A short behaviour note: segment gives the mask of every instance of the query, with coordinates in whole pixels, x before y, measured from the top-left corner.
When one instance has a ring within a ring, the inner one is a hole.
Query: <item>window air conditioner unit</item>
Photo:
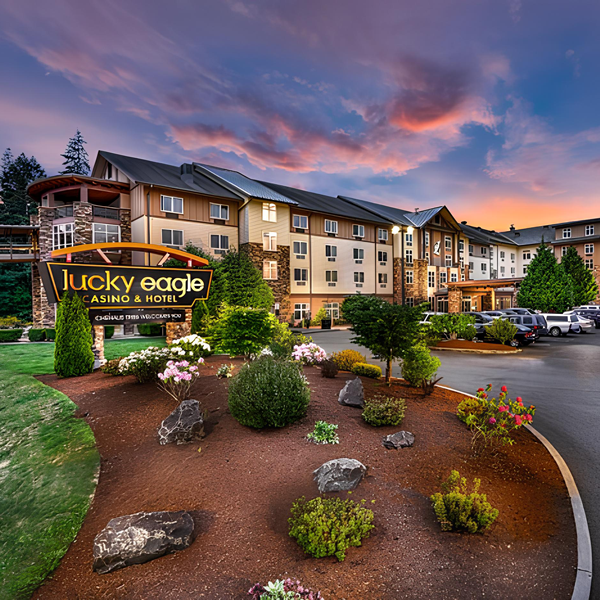
[[[304,281],[298,281],[295,283],[299,286],[305,286],[306,284],[306,282]]]
[[[305,259],[305,255],[296,255],[296,257],[295,255],[296,259],[303,259],[301,260]]]
[[[331,262],[335,262],[336,260],[336,258],[334,257],[328,257],[328,261]]]
[[[380,262],[379,265],[382,266],[386,266],[387,263],[385,262]]]
[[[358,264],[362,264],[363,262],[363,261],[358,259],[354,261],[356,262],[354,263]]]
[[[356,287],[358,288],[362,288],[363,286],[364,285],[360,283],[356,283]]]
[[[328,286],[330,287],[334,287],[336,286],[336,282],[328,282]]]

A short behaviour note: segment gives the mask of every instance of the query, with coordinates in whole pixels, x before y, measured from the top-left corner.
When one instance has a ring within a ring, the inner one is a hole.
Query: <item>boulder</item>
[[[364,391],[362,381],[359,377],[354,379],[346,381],[344,388],[340,391],[338,400],[341,405],[350,406],[361,408],[364,406]]]
[[[190,514],[185,511],[170,512],[166,511],[144,512],[118,517],[110,520],[106,528],[95,537],[93,547],[93,570],[101,574],[136,564],[140,564],[170,553],[187,548],[193,541],[194,522]]]
[[[385,436],[383,439],[383,447],[390,449],[397,449],[405,447],[410,447],[413,445],[415,438],[413,434],[407,431],[399,431],[399,432]]]
[[[175,442],[178,444],[190,443],[194,440],[198,440],[204,437],[204,417],[200,410],[200,405],[198,401],[194,400],[184,400],[161,424],[158,430],[159,443],[163,445]]]
[[[330,492],[347,491],[355,489],[361,481],[366,471],[366,467],[358,460],[346,458],[341,458],[328,461],[314,471],[314,477],[320,493]]]

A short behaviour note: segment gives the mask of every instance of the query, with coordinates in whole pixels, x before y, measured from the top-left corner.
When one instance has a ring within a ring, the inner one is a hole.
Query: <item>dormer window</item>
[[[277,222],[276,207],[275,203],[263,203],[262,210],[262,220],[270,222]]]
[[[183,198],[161,195],[160,208],[162,212],[179,214],[183,214]]]
[[[564,228],[562,231],[562,235],[563,239],[571,238],[571,228]]]

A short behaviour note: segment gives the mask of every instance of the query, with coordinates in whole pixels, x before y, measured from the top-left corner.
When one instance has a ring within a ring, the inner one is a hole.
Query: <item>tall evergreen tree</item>
[[[65,159],[63,163],[64,168],[59,174],[72,174],[89,175],[90,169],[89,158],[84,146],[86,142],[78,128],[75,136],[69,139],[65,153],[60,155]]]
[[[537,254],[529,265],[526,277],[521,284],[517,296],[517,301],[519,306],[545,312],[556,312],[561,313],[573,307],[573,292],[570,279],[565,270],[558,263],[551,248],[543,243],[537,248]]]
[[[597,297],[598,289],[594,276],[591,270],[586,267],[584,261],[578,253],[575,247],[569,247],[566,254],[562,257],[561,262],[562,267],[570,278],[573,291],[573,301],[576,306],[586,304],[592,301]]]
[[[262,274],[252,261],[246,252],[234,250],[230,250],[222,259],[221,266],[226,275],[227,281],[226,290],[227,288],[226,299],[230,305],[257,308],[272,309],[274,302],[274,297],[271,288],[263,278]]]

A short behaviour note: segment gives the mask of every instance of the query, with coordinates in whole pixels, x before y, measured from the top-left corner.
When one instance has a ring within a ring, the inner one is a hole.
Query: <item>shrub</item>
[[[244,365],[232,379],[229,385],[229,407],[232,414],[241,424],[255,428],[274,427],[282,427],[305,416],[310,400],[310,389],[298,363],[277,360],[269,356],[264,356],[254,361]]]
[[[0,343],[10,342],[14,342],[18,341],[21,337],[23,333],[23,329],[0,329]]]
[[[399,426],[405,416],[406,406],[405,400],[401,398],[389,397],[379,394],[366,399],[362,415],[365,422],[373,426],[384,426],[388,425]]]
[[[234,365],[232,364],[228,365],[226,364],[222,364],[217,370],[216,375],[218,379],[229,378],[233,377],[233,373]]]
[[[339,437],[337,433],[338,425],[328,423],[324,421],[317,421],[313,431],[307,435],[307,438],[317,444],[339,444]]]
[[[484,408],[477,398],[465,397],[459,404],[457,408],[457,416],[461,421],[466,422],[469,415],[474,414],[477,416],[483,412]]]
[[[192,309],[191,330],[191,334],[196,334],[205,335],[210,325],[210,316],[206,301],[196,301]]]
[[[319,326],[323,320],[328,318],[328,316],[325,308],[321,307],[317,312],[311,322],[312,325]]]
[[[49,340],[55,340],[56,338],[56,329],[52,328],[47,328],[45,329],[46,335],[46,339]]]
[[[352,366],[356,363],[366,363],[366,357],[358,351],[348,349],[338,352],[332,353],[331,358],[337,365],[340,370],[345,371],[352,371]]]
[[[309,344],[313,342],[312,337],[301,334],[295,334],[289,329],[289,325],[286,323],[280,323],[276,325],[274,336],[269,346],[270,350],[275,358],[290,360],[295,346],[299,346],[305,344]]]
[[[161,336],[162,332],[162,325],[157,323],[143,323],[138,325],[138,331],[140,335],[145,336]]]
[[[19,318],[15,316],[8,316],[4,317],[0,317],[0,329],[11,329],[16,328],[23,324]]]
[[[453,470],[447,481],[442,484],[443,493],[436,493],[431,496],[434,510],[443,531],[451,531],[460,530],[475,533],[488,529],[500,513],[490,505],[485,494],[479,494],[480,480],[474,479],[472,492],[468,493],[466,477],[461,478],[458,471]]]
[[[58,305],[56,324],[56,345],[54,351],[54,370],[59,377],[68,377],[79,376],[93,371],[95,359],[92,349],[92,336],[88,310],[81,299],[77,294],[69,295],[65,293]]]
[[[170,358],[170,352],[169,348],[160,348],[151,346],[143,350],[131,353],[126,357],[121,359],[119,365],[119,369],[122,375],[134,375],[140,383],[144,383],[157,380],[159,372],[163,371]]]
[[[486,337],[493,339],[504,345],[508,344],[513,340],[518,329],[515,325],[506,319],[502,318],[497,318],[489,325],[484,326]]]
[[[294,538],[306,553],[317,558],[335,555],[340,562],[345,559],[346,550],[350,547],[359,547],[363,538],[367,538],[373,527],[373,512],[363,506],[364,500],[359,503],[349,500],[343,500],[339,498],[326,498],[318,497],[308,501],[303,496],[293,504],[289,520],[290,528],[289,535]]]
[[[186,360],[176,362],[169,360],[164,371],[158,373],[158,377],[159,381],[158,386],[175,400],[179,403],[188,399],[191,386],[200,375],[198,367],[204,363],[204,358],[199,358],[194,364]]]
[[[535,406],[525,407],[520,396],[515,401],[509,400],[506,386],[502,386],[498,400],[488,397],[493,385],[489,384],[486,388],[479,388],[475,400],[479,405],[477,409],[471,409],[463,421],[471,428],[472,436],[472,447],[475,453],[490,446],[503,445],[511,445],[515,443],[512,434],[521,427],[532,422],[535,411]]]
[[[101,371],[106,374],[113,376],[116,376],[124,374],[120,370],[119,365],[122,358],[113,359],[108,361],[101,367]]]
[[[30,328],[28,332],[28,337],[29,341],[34,342],[44,341],[46,337],[46,330],[44,329],[38,329]]]
[[[252,596],[252,600],[324,600],[319,591],[315,592],[301,585],[300,580],[293,580],[288,578],[284,581],[279,579],[274,582],[269,582],[266,587],[257,582],[247,593]]]
[[[321,376],[328,378],[335,378],[339,371],[337,364],[332,360],[325,360],[320,364],[321,370]]]
[[[104,327],[105,338],[108,339],[112,338],[114,334],[115,330],[115,326],[110,326],[110,325]]]
[[[185,337],[175,340],[169,345],[169,349],[173,358],[184,359],[192,361],[198,361],[199,358],[203,358],[210,355],[211,351],[211,348],[207,341],[194,333]]]
[[[326,360],[327,354],[321,347],[314,343],[295,345],[292,353],[292,357],[294,360],[306,365],[317,365]]]
[[[382,369],[378,366],[365,363],[355,363],[352,367],[351,371],[355,374],[361,376],[377,379],[382,376]]]
[[[475,317],[457,313],[451,313],[442,315],[433,315],[426,326],[430,331],[430,335],[439,339],[455,339],[460,338],[468,340],[472,340],[476,336],[475,321]]]
[[[402,376],[411,386],[425,388],[432,383],[438,369],[441,365],[441,361],[436,357],[431,355],[430,350],[425,346],[415,346],[412,350],[408,351],[404,360],[403,359],[401,370]],[[433,384],[428,386],[433,392]]]

